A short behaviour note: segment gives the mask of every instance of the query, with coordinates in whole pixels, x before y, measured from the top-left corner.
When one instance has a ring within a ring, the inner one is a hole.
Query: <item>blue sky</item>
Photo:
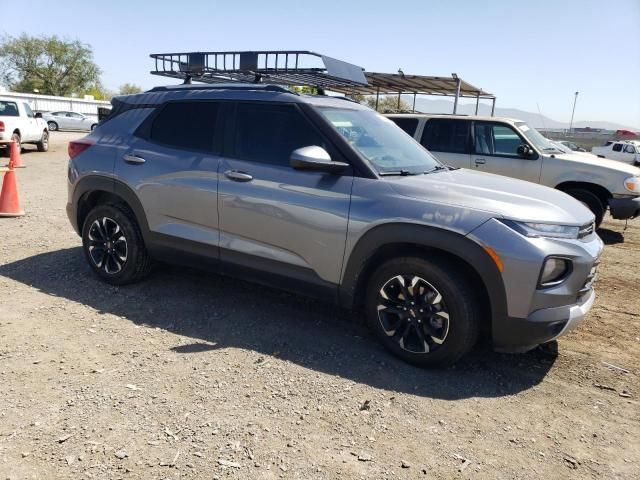
[[[432,75],[450,75],[453,71],[471,83],[497,95],[499,106],[538,111],[556,120],[569,121],[574,91],[580,91],[575,120],[607,120],[640,128],[640,0],[608,0],[467,1],[397,0],[381,3],[370,1],[219,1],[65,1],[61,2],[22,0],[11,22],[5,21],[0,29],[4,34],[15,35],[24,32],[32,35],[49,34],[80,40],[93,46],[96,61],[103,70],[103,83],[114,91],[121,83],[130,82],[146,87],[170,82],[147,74],[153,65],[147,54],[167,51],[289,49],[313,50],[360,65],[367,70],[395,72],[401,67],[405,73]],[[1,11],[7,11],[16,1],[0,0]]]

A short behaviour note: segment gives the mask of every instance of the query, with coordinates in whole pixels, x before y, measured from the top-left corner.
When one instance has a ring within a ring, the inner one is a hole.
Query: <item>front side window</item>
[[[380,175],[386,173],[419,174],[435,170],[442,165],[426,150],[417,142],[409,136],[391,120],[371,110],[327,107],[318,107],[318,110],[341,135],[348,141],[351,146],[373,165]]]
[[[622,144],[617,143],[619,144],[614,144],[613,149],[613,151],[617,152],[621,152],[622,150]]]
[[[634,146],[632,145],[628,145],[627,147],[626,145],[625,152],[628,153],[632,153],[632,154],[636,153],[636,150]]]
[[[326,144],[320,135],[295,106],[290,105],[247,103],[238,103],[236,111],[236,122],[234,136],[234,157],[244,160],[282,165],[289,165],[291,153],[298,148],[310,146],[318,146],[328,149]]]
[[[34,114],[32,110],[28,104],[27,103],[23,103],[23,106],[25,110],[27,117],[32,118],[34,118]]]
[[[505,156],[511,156],[515,157],[519,156],[517,151],[519,146],[523,145],[523,141],[513,128],[507,124],[483,122],[475,123],[474,134],[475,132],[475,152],[479,154]]]
[[[15,102],[4,101],[0,101],[0,116],[13,116],[15,117],[19,116],[19,113],[17,105]]]
[[[219,104],[214,102],[204,102],[182,102],[168,103],[155,118],[151,127],[150,139],[155,142],[176,148],[209,152],[213,152],[214,138]]]
[[[470,122],[466,120],[438,119],[431,119],[426,122],[421,140],[422,145],[431,151],[457,153],[469,153]]]

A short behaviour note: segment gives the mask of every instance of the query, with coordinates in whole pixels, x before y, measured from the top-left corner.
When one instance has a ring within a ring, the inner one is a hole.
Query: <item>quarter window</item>
[[[237,108],[234,141],[234,151],[236,157],[244,160],[277,164],[282,165],[289,165],[290,153],[299,148],[309,146],[320,146],[326,149],[326,144],[315,130],[295,107],[289,105],[238,103]]]
[[[505,124],[483,122],[475,123],[474,131],[475,135],[475,152],[480,154],[518,157],[518,147],[522,145],[523,141],[513,128]]]
[[[150,139],[155,142],[176,148],[209,152],[213,152],[214,138],[216,131],[217,116],[219,108],[219,103],[213,102],[176,102],[167,104],[154,120],[151,128]]]
[[[466,120],[438,119],[431,119],[426,122],[422,136],[421,144],[431,151],[458,153],[469,153],[469,142],[470,122]]]

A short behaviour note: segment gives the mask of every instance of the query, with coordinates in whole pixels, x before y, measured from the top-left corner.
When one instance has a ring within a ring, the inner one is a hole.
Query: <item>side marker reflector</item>
[[[500,258],[496,252],[490,247],[488,246],[484,246],[484,249],[489,255],[493,260],[497,267],[500,272],[502,273],[504,269],[504,266]]]

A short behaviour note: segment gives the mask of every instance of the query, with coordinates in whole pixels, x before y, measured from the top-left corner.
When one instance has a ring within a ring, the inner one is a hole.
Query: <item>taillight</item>
[[[70,159],[72,159],[86,150],[92,146],[94,142],[87,140],[78,140],[69,142],[68,147],[68,154]]]
[[[5,125],[3,121],[0,121],[0,132],[4,132],[5,130]]]

